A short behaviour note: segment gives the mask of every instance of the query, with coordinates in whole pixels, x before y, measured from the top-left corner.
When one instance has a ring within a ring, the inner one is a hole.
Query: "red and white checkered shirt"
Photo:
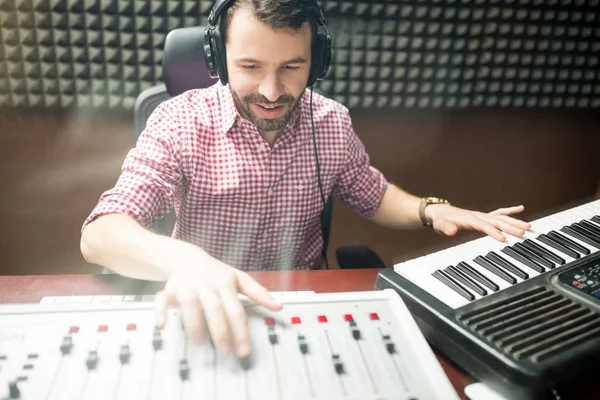
[[[198,245],[214,257],[243,270],[307,269],[319,267],[323,243],[319,217],[323,207],[318,186],[309,107],[310,91],[306,91],[273,148],[263,139],[253,124],[238,113],[229,87],[218,83],[206,89],[191,90],[159,105],[150,118],[134,149],[129,152],[115,187],[103,193],[96,207],[84,223],[84,227],[99,215],[117,213],[128,215],[147,227],[174,208],[177,216],[173,237]],[[363,145],[353,130],[348,110],[343,105],[314,93],[313,109],[322,184],[325,197],[334,194],[362,216],[369,218],[375,214],[388,184],[381,172],[371,166]]]

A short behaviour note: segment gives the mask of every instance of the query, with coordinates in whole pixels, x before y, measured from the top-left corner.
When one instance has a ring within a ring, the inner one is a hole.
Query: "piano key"
[[[573,235],[568,237],[583,247],[587,248],[590,252],[590,254],[595,252],[599,250],[599,249],[584,242],[577,238],[573,238]],[[573,214],[574,218],[571,220],[565,220],[562,227],[567,226],[577,222],[582,219],[588,219],[586,215],[581,215]]]
[[[549,260],[551,260],[560,265],[565,264],[566,260],[553,252],[540,245],[531,239],[527,239],[522,242],[522,245],[540,256],[542,256]]]
[[[551,269],[555,268],[555,264],[552,262],[540,256],[526,248],[522,243],[518,243],[514,245],[514,248],[519,250],[530,259],[538,264],[543,266],[544,267]]]
[[[593,223],[587,220],[584,220],[580,221],[580,223],[581,225],[594,232],[598,235],[600,235],[600,226]]]
[[[592,220],[593,221],[599,224],[600,224],[600,216],[598,215],[595,216],[591,218]]]
[[[473,291],[481,296],[487,295],[487,291],[480,286],[475,282],[471,280],[468,276],[465,275],[456,268],[450,265],[445,271],[446,273],[454,278],[466,286]]]
[[[506,260],[494,252],[489,252],[485,258],[489,259],[496,264],[520,278],[524,280],[528,279],[529,275],[525,272],[507,260]]]
[[[455,253],[459,255],[459,260],[453,265],[457,265],[461,262],[468,263],[472,268],[477,270],[482,275],[499,287],[500,290],[511,286],[512,284],[500,278],[495,274],[487,270],[472,262],[472,259],[481,251],[488,251],[493,249],[495,245],[493,238],[491,241],[483,243],[478,243],[475,241],[468,243],[456,249]]]
[[[558,241],[565,246],[570,248],[584,255],[590,255],[590,250],[586,247],[582,246],[570,238],[567,237],[558,232],[554,231],[550,231],[547,235],[552,238]]]
[[[462,272],[480,283],[485,286],[494,291],[499,291],[499,286],[481,274],[475,269],[465,262],[460,262],[456,267]]]
[[[535,271],[541,273],[545,272],[545,268],[534,261],[530,259],[519,249],[506,246],[501,251],[514,259],[519,261]]]
[[[450,288],[463,297],[470,301],[474,300],[475,298],[472,293],[471,293],[465,288],[448,275],[442,270],[436,270],[432,275]]]
[[[560,242],[542,233],[537,239],[541,242],[546,244],[563,253],[577,260],[580,256],[580,254],[569,248],[565,246]]]
[[[571,236],[580,240],[589,245],[600,249],[600,243],[596,242],[593,237],[588,236],[584,231],[575,226],[566,226],[562,228],[561,227],[561,231]]]
[[[432,275],[435,266],[449,265],[443,261],[447,258],[444,253],[438,252],[414,259],[411,265],[415,267],[406,270],[405,277],[416,285],[451,307],[458,308],[469,303],[469,301],[450,288]]]
[[[481,256],[477,256],[473,261],[489,271],[493,273],[502,279],[511,284],[515,284],[517,282],[515,278],[511,275],[510,275],[502,269],[493,264]]]
[[[600,243],[600,233],[596,233],[593,229],[593,228],[586,227],[586,226],[580,223],[575,223],[570,226],[574,229],[577,228],[580,230],[580,233],[584,234],[589,237],[589,238],[594,240],[594,242],[599,243]]]

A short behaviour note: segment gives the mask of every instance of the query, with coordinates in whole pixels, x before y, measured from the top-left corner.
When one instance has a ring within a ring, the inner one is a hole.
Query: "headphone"
[[[208,19],[208,26],[205,31],[204,49],[206,66],[208,70],[210,77],[214,79],[219,78],[223,85],[228,84],[228,77],[226,57],[225,43],[223,39],[223,33],[219,30],[218,22],[221,15],[226,8],[235,2],[235,0],[217,0],[210,13]],[[332,39],[326,26],[327,22],[323,13],[316,0],[296,0],[300,7],[303,7],[309,11],[314,11],[316,15],[318,25],[322,26],[325,33],[318,33],[311,50],[311,67],[306,87],[312,87],[316,81],[324,79],[330,67],[332,58]]]

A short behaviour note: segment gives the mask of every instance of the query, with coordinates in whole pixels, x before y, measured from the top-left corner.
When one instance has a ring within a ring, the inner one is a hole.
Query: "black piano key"
[[[581,223],[575,223],[570,226],[574,229],[577,228],[581,231],[580,233],[584,234],[592,239],[597,243],[600,243],[600,234],[595,232],[593,228],[586,227],[586,226]]]
[[[516,244],[512,247],[514,248],[522,251],[523,255],[524,254],[530,259],[547,268],[551,269],[555,268],[555,264],[552,262],[546,259],[531,251],[520,243],[514,243]]]
[[[599,224],[600,224],[600,216],[597,215],[591,218],[592,220],[593,221]]]
[[[436,270],[432,275],[447,286],[463,297],[470,301],[475,299],[474,295],[443,271],[441,270]]]
[[[586,220],[583,220],[579,222],[581,225],[594,232],[598,235],[600,235],[600,226],[597,225]]]
[[[529,274],[519,268],[510,262],[494,252],[490,252],[484,257],[490,260],[494,263],[498,265],[514,275],[524,280],[529,279]]]
[[[544,257],[549,260],[551,260],[560,265],[567,263],[565,259],[550,251],[544,247],[536,243],[532,239],[527,239],[522,242],[522,245],[529,249],[531,251],[539,255]]]
[[[572,236],[593,247],[600,249],[600,244],[594,237],[594,236],[589,234],[589,232],[585,230],[574,224],[561,228],[562,231]]]
[[[480,256],[478,256],[473,260],[478,264],[489,271],[507,282],[511,284],[515,284],[517,282],[515,278],[507,273],[503,270],[498,267],[494,264],[490,262],[486,259]]]
[[[517,260],[537,272],[541,273],[545,272],[545,268],[539,264],[535,261],[531,259],[526,255],[520,249],[512,247],[506,246],[501,251],[516,260]]]
[[[565,246],[557,240],[545,235],[546,234],[540,234],[537,238],[540,242],[544,243],[553,248],[573,258],[578,259],[580,256],[580,254],[569,248]]]
[[[445,272],[466,286],[473,291],[481,296],[487,295],[487,291],[469,278],[469,277],[465,275],[456,268],[452,266],[445,269]]]
[[[553,230],[547,233],[547,236],[560,242],[564,246],[576,251],[581,254],[586,255],[590,254],[590,250],[583,246],[575,242],[569,238],[560,233]]]
[[[480,283],[485,286],[494,291],[499,291],[499,286],[495,283],[483,275],[473,268],[468,264],[464,262],[460,262],[456,267],[458,269],[466,275],[472,278]]]
[[[591,241],[585,236],[574,230],[569,226],[565,226],[560,229],[564,234],[565,234],[578,239],[583,242],[589,245],[592,245],[588,242]],[[578,244],[579,248],[581,248],[582,249],[577,251],[583,252],[585,255],[590,254],[591,251],[587,248],[583,246]]]

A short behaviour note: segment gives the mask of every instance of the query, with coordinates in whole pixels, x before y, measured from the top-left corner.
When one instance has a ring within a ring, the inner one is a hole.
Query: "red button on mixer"
[[[274,325],[275,322],[274,318],[265,318],[265,324],[268,325]]]
[[[318,321],[322,323],[324,323],[328,322],[327,317],[323,315],[319,316],[318,317]]]
[[[101,332],[106,332],[108,330],[108,326],[106,325],[101,325],[98,327],[98,331]]]
[[[132,331],[136,330],[136,324],[128,324],[127,327],[127,331]]]
[[[71,326],[69,330],[69,333],[75,333],[79,332],[79,327],[77,326]]]
[[[344,320],[347,321],[353,321],[353,316],[350,314],[345,314],[344,316]]]
[[[370,319],[373,320],[379,320],[379,317],[377,313],[371,313],[370,315]]]
[[[292,317],[291,322],[293,324],[300,324],[301,322],[301,321],[300,317]]]

